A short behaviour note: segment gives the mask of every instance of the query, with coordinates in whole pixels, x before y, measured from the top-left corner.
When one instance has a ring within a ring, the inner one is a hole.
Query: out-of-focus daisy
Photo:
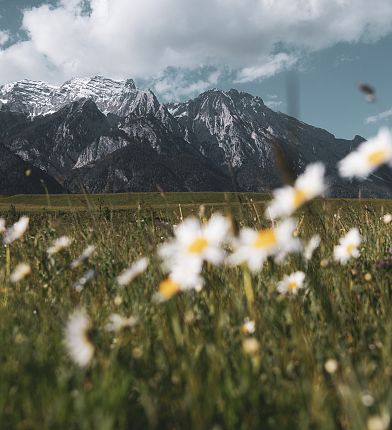
[[[388,164],[392,167],[392,134],[388,128],[381,128],[377,136],[363,143],[354,151],[340,161],[338,165],[340,176],[346,178],[355,178],[364,179],[383,164]]]
[[[181,262],[173,268],[168,277],[161,282],[159,286],[159,290],[155,298],[159,301],[164,301],[168,300],[181,291],[192,290],[200,291],[203,287],[204,281],[200,274],[200,266],[198,260],[188,260],[185,265]]]
[[[392,222],[392,214],[388,213],[384,215],[383,218],[383,222],[386,224],[388,224]]]
[[[339,245],[335,246],[334,251],[334,259],[344,265],[351,258],[358,258],[360,255],[358,248],[361,242],[361,237],[358,228],[353,228],[339,241]]]
[[[333,374],[337,371],[339,366],[338,367],[338,362],[334,359],[329,359],[325,362],[324,367],[325,369],[328,373]]]
[[[7,229],[4,235],[4,239],[3,240],[5,244],[10,244],[16,240],[20,239],[25,233],[27,230],[29,223],[29,218],[25,216],[22,216],[11,228]]]
[[[253,334],[255,331],[255,322],[251,320],[248,318],[246,318],[241,326],[240,331],[241,329],[241,333],[246,334]]]
[[[287,219],[282,222],[276,227],[258,231],[248,228],[241,229],[239,239],[234,241],[234,252],[228,259],[229,263],[235,265],[246,263],[252,271],[260,271],[267,257],[275,255],[278,262],[282,261],[287,254],[291,252],[298,252],[301,248],[300,241],[292,236],[296,227],[296,222],[292,219]]]
[[[199,220],[195,218],[188,218],[175,228],[175,238],[167,243],[163,244],[159,249],[159,254],[163,261],[164,267],[168,270],[179,264],[185,264],[189,260],[194,260],[199,262],[200,268],[204,260],[218,266],[224,259],[225,255],[222,245],[227,241],[230,228],[229,222],[226,218],[219,214],[214,214],[207,223],[201,224]]]
[[[23,263],[21,263],[17,265],[17,266],[10,276],[10,282],[15,283],[19,282],[31,274],[31,268],[29,264]]]
[[[119,331],[124,328],[129,327],[133,327],[137,322],[137,318],[133,316],[128,317],[124,317],[116,313],[114,313],[109,316],[109,320],[106,326],[106,330],[115,332]]]
[[[91,269],[90,268],[74,285],[74,287],[77,292],[81,292],[86,285],[94,278],[96,273],[95,270]]]
[[[66,249],[71,245],[72,241],[72,239],[67,236],[62,236],[54,241],[53,245],[47,250],[47,255],[51,256],[60,252],[61,252]]]
[[[131,283],[135,278],[139,276],[146,271],[149,262],[148,258],[144,257],[136,261],[132,266],[121,273],[117,278],[117,283],[121,286],[125,286]]]
[[[293,186],[288,186],[278,189],[273,192],[273,200],[267,208],[265,215],[271,219],[289,216],[296,210],[305,203],[322,194],[323,194],[327,187],[324,179],[325,167],[322,163],[315,163],[307,166],[305,172],[298,177]]]
[[[0,234],[3,234],[6,230],[6,224],[5,219],[1,218],[0,219]]]
[[[304,287],[305,273],[301,271],[297,271],[297,272],[287,275],[278,283],[277,288],[278,292],[282,294],[297,294],[299,290]]]
[[[258,353],[260,349],[260,344],[256,338],[251,337],[243,340],[242,344],[243,350],[245,354],[253,356],[257,354],[259,354]]]
[[[81,367],[86,367],[89,365],[94,354],[94,347],[89,338],[89,334],[91,329],[91,322],[85,311],[82,309],[74,312],[70,317],[67,324],[65,334],[65,341],[66,347],[71,358],[75,363]]]
[[[314,235],[305,246],[303,255],[306,260],[311,260],[315,251],[319,246],[321,242],[321,239],[319,235]]]
[[[71,263],[71,268],[73,269],[78,267],[85,261],[91,257],[95,250],[95,246],[90,245],[84,250],[80,256]]]

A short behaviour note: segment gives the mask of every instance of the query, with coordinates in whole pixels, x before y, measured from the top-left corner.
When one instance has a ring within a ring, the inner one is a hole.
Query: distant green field
[[[30,195],[0,196],[0,209],[8,209],[12,206],[19,210],[39,210],[43,209],[50,210],[98,210],[105,207],[112,209],[123,209],[145,207],[164,208],[180,204],[185,206],[206,205],[220,205],[241,203],[262,202],[269,198],[267,194],[255,193],[220,193],[216,192],[194,193],[181,192],[179,193],[156,193],[129,193],[85,195],[81,194],[55,195]]]

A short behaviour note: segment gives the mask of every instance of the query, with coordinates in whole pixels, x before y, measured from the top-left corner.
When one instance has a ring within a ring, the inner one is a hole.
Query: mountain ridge
[[[36,81],[24,81],[0,86],[0,143],[15,155],[51,177],[69,192],[84,190],[88,192],[155,191],[159,189],[166,191],[271,191],[282,183],[275,156],[277,142],[297,175],[308,164],[315,161],[324,161],[331,183],[332,196],[356,196],[358,192],[371,197],[391,195],[386,185],[392,178],[388,169],[382,169],[370,179],[361,183],[340,180],[336,170],[336,163],[365,140],[357,135],[351,140],[338,139],[327,131],[307,124],[280,112],[275,112],[266,106],[262,98],[234,89],[227,91],[211,89],[185,102],[162,104],[151,90],[139,90],[132,79],[118,81],[98,76],[90,78],[74,78],[59,86],[55,86]]]

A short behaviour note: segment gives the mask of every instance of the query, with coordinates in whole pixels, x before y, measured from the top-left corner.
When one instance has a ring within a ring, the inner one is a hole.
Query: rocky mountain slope
[[[261,98],[233,90],[226,92],[218,90],[207,91],[189,102],[167,105],[161,104],[150,90],[138,90],[132,80],[116,81],[97,76],[87,79],[73,79],[58,87],[39,82],[23,81],[0,87],[0,143],[12,154],[37,169],[69,192],[114,192],[137,191],[220,191],[225,190],[254,191],[268,191],[282,184],[276,159],[277,146],[297,174],[308,164],[319,159],[326,163],[333,195],[356,196],[361,189],[363,195],[376,196],[387,196],[390,192],[389,182],[392,178],[388,169],[381,170],[369,180],[359,184],[339,180],[335,164],[363,140],[358,136],[351,140],[337,139],[327,131],[316,128],[268,108]],[[7,158],[3,150],[0,154],[0,164],[7,166]],[[0,180],[0,193],[10,193],[9,189]]]

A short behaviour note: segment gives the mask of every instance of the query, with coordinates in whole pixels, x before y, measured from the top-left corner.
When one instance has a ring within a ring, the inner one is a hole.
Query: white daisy
[[[383,164],[388,164],[392,167],[392,134],[388,128],[381,128],[377,136],[363,143],[354,151],[340,161],[338,165],[340,176],[346,178],[355,178],[364,179]]]
[[[246,318],[241,326],[240,331],[241,329],[241,333],[246,334],[253,334],[255,331],[255,322],[251,320],[248,318]]]
[[[142,258],[138,260],[132,265],[132,266],[121,273],[117,278],[117,283],[121,286],[125,286],[131,283],[135,278],[139,276],[146,271],[149,262],[148,258]]]
[[[80,256],[71,263],[71,268],[73,269],[79,267],[81,264],[92,256],[95,250],[95,246],[90,245],[84,250]]]
[[[175,238],[167,243],[163,244],[159,249],[159,254],[163,261],[164,268],[169,271],[174,266],[178,266],[180,260],[183,264],[187,260],[195,260],[199,262],[200,270],[204,261],[210,262],[211,264],[218,265],[224,260],[225,253],[221,246],[228,240],[230,226],[229,221],[224,217],[218,214],[214,214],[207,223],[203,224],[195,218],[189,218],[175,228]]]
[[[321,239],[319,235],[314,235],[305,246],[303,255],[306,260],[311,260],[315,251],[319,246],[321,242]]]
[[[234,252],[228,259],[229,263],[235,265],[246,263],[252,271],[257,271],[261,270],[264,263],[267,258],[274,255],[277,262],[283,261],[286,255],[291,252],[297,252],[302,248],[299,240],[292,236],[296,227],[296,222],[292,219],[286,219],[276,227],[258,231],[248,228],[241,229],[239,239],[234,241]]]
[[[0,219],[0,234],[3,234],[6,230],[6,223],[5,219],[1,218]]]
[[[80,293],[87,284],[88,283],[94,278],[96,274],[95,270],[91,269],[87,271],[73,286],[76,291]]]
[[[25,233],[27,230],[29,223],[29,218],[25,216],[22,216],[11,228],[7,229],[4,235],[4,239],[3,240],[5,244],[10,244],[16,240],[20,239]]]
[[[335,246],[334,251],[334,259],[344,265],[351,258],[358,258],[360,255],[358,248],[361,242],[361,237],[358,228],[353,228],[339,241],[339,245]]]
[[[54,241],[53,245],[47,250],[47,255],[51,256],[57,253],[61,252],[70,246],[72,242],[72,239],[67,236],[62,236]]]
[[[109,320],[106,326],[106,330],[115,332],[119,331],[124,328],[129,327],[133,327],[137,322],[137,318],[132,316],[128,317],[124,317],[116,313],[114,313],[109,316]]]
[[[81,367],[87,367],[90,363],[94,354],[94,347],[89,338],[89,332],[91,328],[91,323],[85,311],[82,309],[74,312],[70,317],[67,324],[65,334],[65,341],[66,347],[71,358],[75,363]]]
[[[19,263],[13,272],[10,276],[10,282],[15,283],[19,282],[31,274],[31,266],[25,263]]]
[[[301,271],[297,271],[297,272],[287,275],[278,283],[277,288],[278,292],[282,294],[292,294],[296,295],[299,289],[301,289],[304,287],[305,273]]]
[[[388,213],[383,216],[383,220],[384,224],[390,224],[392,221],[392,214]]]
[[[265,215],[269,218],[274,219],[289,216],[305,203],[322,194],[323,194],[327,187],[324,179],[325,167],[322,163],[315,163],[307,166],[307,167],[304,173],[298,177],[293,186],[288,186],[278,189],[273,192],[273,200],[267,208]]]

